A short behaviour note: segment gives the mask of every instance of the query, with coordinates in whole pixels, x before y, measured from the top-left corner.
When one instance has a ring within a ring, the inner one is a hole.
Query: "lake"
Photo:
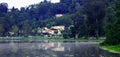
[[[112,53],[102,50],[97,46],[99,43],[100,42],[82,42],[70,41],[72,42],[66,41],[61,42],[51,41],[53,42],[49,41],[41,41],[37,42],[8,42],[0,43],[0,57],[120,57],[120,54],[116,54]]]

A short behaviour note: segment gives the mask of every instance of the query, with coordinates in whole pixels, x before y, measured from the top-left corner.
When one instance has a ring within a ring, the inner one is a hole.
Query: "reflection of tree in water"
[[[97,47],[94,46],[94,43],[89,44],[91,43],[90,42],[86,43],[88,42],[83,43],[85,42],[81,43],[82,42],[69,42],[65,43],[61,42],[50,42],[46,43],[10,43],[0,44],[0,57],[2,56],[3,57],[120,57],[120,55],[118,54],[113,54],[102,50]],[[63,47],[64,47],[64,50],[60,49]],[[47,47],[47,49],[44,48]]]

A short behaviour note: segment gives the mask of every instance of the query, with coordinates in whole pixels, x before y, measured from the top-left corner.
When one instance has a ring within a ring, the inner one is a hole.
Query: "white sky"
[[[0,4],[1,3],[3,2],[8,3],[8,8],[12,8],[14,6],[16,8],[18,8],[28,6],[32,4],[40,3],[40,2],[44,0],[0,0]],[[53,3],[58,2],[60,1],[58,0],[51,0]]]

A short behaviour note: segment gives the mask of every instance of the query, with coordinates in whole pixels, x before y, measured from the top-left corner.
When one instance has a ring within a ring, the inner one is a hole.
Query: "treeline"
[[[5,3],[1,3],[0,6],[0,36],[12,36],[10,35],[15,36],[28,35],[32,35],[36,34],[38,28],[49,27],[57,25],[63,25],[67,27],[70,27],[68,26],[72,25],[71,13],[72,14],[73,14],[78,10],[74,9],[76,8],[76,3],[78,3],[78,1],[79,1],[79,4],[82,3],[78,0],[74,1],[76,0],[70,0],[70,2],[68,3],[69,0],[64,0],[66,1],[61,0],[61,2],[59,3],[51,3],[50,1],[44,0],[45,1],[41,2],[38,4],[31,5],[27,7],[23,7],[19,9],[14,7],[12,9],[8,9],[8,6],[10,6]],[[56,13],[57,14],[63,14],[64,16],[60,18],[55,18]]]
[[[0,9],[0,17],[1,21],[0,30],[1,34],[0,36],[8,36],[10,32],[11,34],[13,31],[15,35],[21,35],[18,33],[23,33],[23,35],[28,35],[33,33],[33,34],[37,31],[33,31],[36,30],[39,26],[40,28],[48,26],[49,27],[57,25],[63,25],[67,27],[68,27],[72,25],[75,27],[72,27],[70,31],[71,31],[70,35],[71,37],[75,37],[88,36],[96,36],[96,37],[100,36],[104,36],[103,27],[103,23],[105,15],[105,7],[106,1],[104,0],[97,0],[93,1],[87,0],[61,0],[61,2],[59,3],[55,3],[55,4],[48,1],[44,0],[45,1],[38,4],[32,5],[31,5],[28,7],[22,7],[19,11],[19,9],[13,7],[11,10],[8,10],[7,6],[5,4],[1,4]],[[59,18],[54,18],[55,14],[66,14],[63,17]],[[84,29],[86,30],[83,30]]]
[[[65,31],[63,31],[64,36],[68,38],[68,37],[79,38],[83,37],[86,38],[90,37],[94,37],[98,38],[99,37],[103,37],[105,36],[105,32],[104,30],[105,26],[108,22],[112,22],[114,20],[110,17],[112,17],[112,9],[114,8],[114,4],[113,0],[61,0],[60,3],[51,3],[50,1],[44,0],[45,1],[41,2],[38,4],[31,5],[27,7],[23,7],[20,9],[15,8],[13,7],[10,11],[8,8],[4,3],[2,4],[0,4],[0,36],[20,36],[25,35],[23,36],[31,35],[35,35],[37,33],[37,29],[39,28],[55,26],[59,25],[63,25],[67,27]],[[62,14],[65,16],[58,18],[56,18],[55,15],[57,14]]]
[[[7,5],[8,6],[6,3],[1,3],[0,6],[0,36],[10,36],[10,34],[15,34],[11,36],[26,35],[32,35],[36,33],[38,28],[49,27],[56,25],[63,25],[68,26],[72,23],[70,19],[68,20],[65,18],[69,18],[68,15],[64,15],[66,16],[58,19],[55,18],[56,13],[57,14],[67,14],[69,12],[68,9],[65,9],[69,6],[64,3],[52,3],[48,1],[44,0],[46,1],[41,2],[38,4],[31,5],[28,7],[22,7],[21,9],[15,8],[13,7],[12,9],[8,9]],[[64,21],[64,22],[65,23],[58,22],[60,21]],[[63,20],[67,20],[65,21]]]
[[[104,28],[105,30],[105,25],[106,25],[108,21],[113,21],[111,20],[106,20],[111,16],[107,16],[108,12],[107,11],[109,10],[107,10],[109,6],[113,5],[114,1],[113,3],[113,0],[78,0],[80,1],[74,0],[75,1],[71,0],[73,2],[70,4],[74,4],[76,6],[73,8],[75,11],[76,12],[72,13],[71,18],[73,22],[71,28],[71,33],[67,34],[65,35],[67,35],[74,38],[79,38],[83,37],[84,38],[88,38],[90,37],[98,39],[100,37],[105,37],[105,32]],[[67,3],[67,0],[66,1]],[[65,4],[65,1],[64,2]],[[76,1],[78,2],[75,2]],[[73,3],[74,2],[76,3]]]

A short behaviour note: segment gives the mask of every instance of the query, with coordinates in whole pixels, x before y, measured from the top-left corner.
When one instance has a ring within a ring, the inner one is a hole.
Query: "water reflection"
[[[65,49],[63,45],[62,47],[62,43],[58,42],[55,43],[51,42],[49,43],[43,43],[42,46],[45,50],[51,49],[53,51],[65,51]]]
[[[47,41],[49,42],[45,41],[47,42],[43,42],[39,43],[41,42],[24,43],[16,43],[10,42],[12,43],[0,43],[0,57],[120,57],[120,55],[118,54],[108,53],[110,52],[104,51],[102,50],[97,47],[95,47],[95,44],[99,44],[96,42],[51,42]]]

